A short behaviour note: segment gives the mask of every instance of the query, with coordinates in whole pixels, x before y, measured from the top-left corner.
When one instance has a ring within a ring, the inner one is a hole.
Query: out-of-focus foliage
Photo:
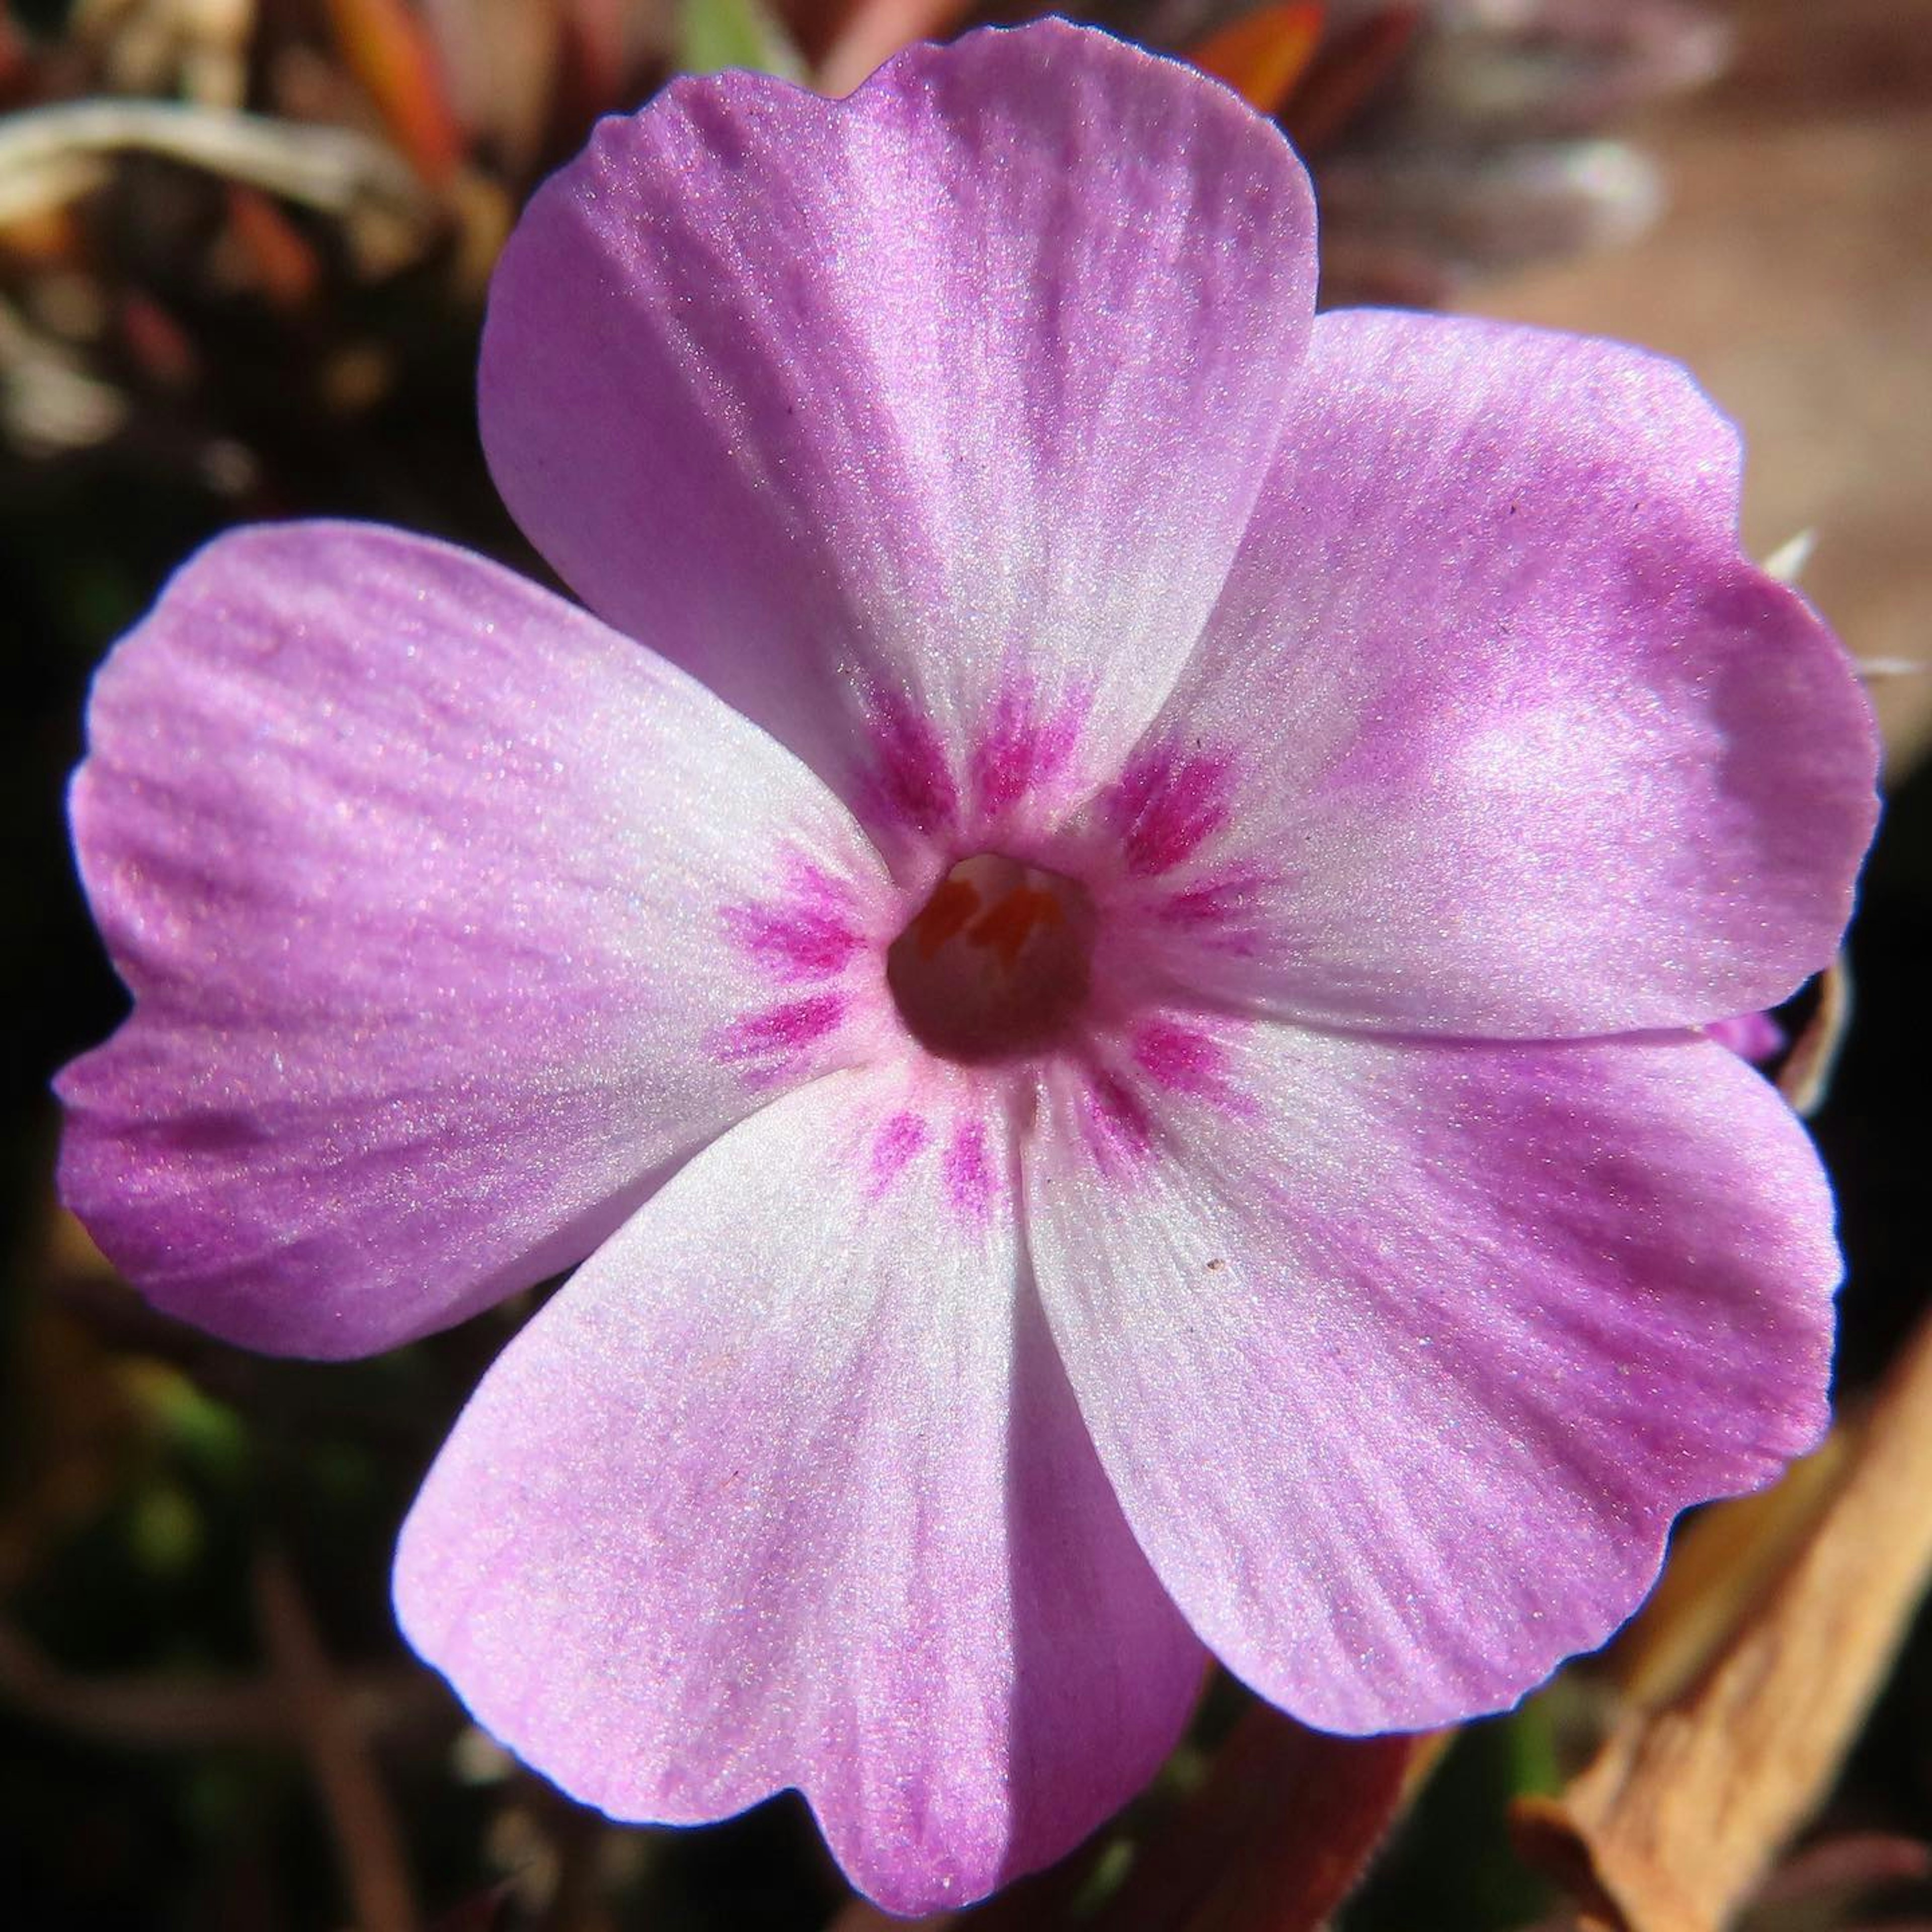
[[[81,0],[10,10],[0,35],[0,441],[44,456],[117,446],[241,508],[270,507],[279,489],[298,490],[318,428],[373,429],[385,398],[440,375],[459,398],[488,269],[518,203],[543,169],[574,149],[597,113],[633,106],[676,69],[756,65],[841,92],[909,38],[1016,15],[946,0]],[[1315,165],[1323,199],[1327,298],[1439,302],[1474,272],[1604,244],[1640,229],[1656,212],[1658,184],[1641,154],[1604,130],[1648,100],[1705,80],[1722,63],[1725,36],[1692,1],[1492,0],[1114,0],[1078,12],[1200,61],[1280,118]]]

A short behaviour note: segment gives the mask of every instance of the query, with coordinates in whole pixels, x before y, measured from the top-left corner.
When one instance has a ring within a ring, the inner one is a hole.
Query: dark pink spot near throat
[[[930,1131],[926,1120],[916,1114],[907,1110],[894,1114],[886,1120],[874,1142],[872,1156],[872,1174],[875,1184],[881,1188],[889,1186],[927,1142]]]
[[[846,1003],[839,994],[827,993],[813,995],[742,1016],[722,1030],[715,1042],[718,1057],[728,1062],[790,1056],[834,1030],[844,1018]]]
[[[952,824],[957,814],[957,794],[944,745],[931,722],[917,712],[905,698],[874,689],[868,696],[866,710],[868,753],[860,788],[860,808],[874,820],[894,829],[936,834]]]
[[[1142,751],[1130,760],[1108,802],[1108,818],[1121,840],[1126,869],[1134,877],[1156,877],[1186,862],[1225,825],[1230,814],[1232,775],[1232,761],[1221,755],[1202,752],[1181,754],[1168,748]]]
[[[1065,769],[1078,742],[1084,716],[1084,703],[1069,703],[1051,716],[1042,717],[1031,694],[1017,685],[1004,690],[995,705],[992,725],[976,747],[970,760],[974,802],[986,820],[996,819]]]
[[[959,1125],[946,1153],[944,1170],[948,1199],[956,1211],[968,1220],[982,1220],[989,1213],[996,1193],[996,1178],[988,1152],[986,1127],[978,1120],[968,1120]]]

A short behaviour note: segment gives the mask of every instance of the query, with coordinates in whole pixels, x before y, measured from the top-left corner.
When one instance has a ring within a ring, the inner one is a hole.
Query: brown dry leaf
[[[1659,1709],[1634,1708],[1622,1719],[1595,1760],[1559,1800],[1520,1800],[1512,1820],[1522,1853],[1566,1884],[1578,1900],[1584,1924],[1615,1932],[1717,1932],[1753,1893],[1780,1848],[1819,1802],[1880,1684],[1932,1571],[1932,1323],[1916,1336],[1865,1418],[1841,1426],[1843,1473],[1786,1568],[1751,1607],[1697,1681]]]
[[[359,1932],[416,1932],[420,1925],[400,1825],[372,1761],[366,1738],[328,1656],[292,1570],[278,1555],[270,1553],[258,1560],[254,1576],[256,1620],[284,1704],[289,1711],[334,1835]]]
[[[1676,1532],[1663,1575],[1642,1610],[1607,1652],[1604,1660],[1621,1709],[1636,1706],[1654,1712],[1685,1694],[1706,1672],[1748,1612],[1786,1570],[1822,1515],[1844,1476],[1852,1448],[1849,1432],[1838,1430],[1768,1490],[1714,1504]]]
[[[968,0],[856,0],[838,23],[815,69],[814,85],[827,94],[840,97],[856,88],[885,60],[910,42],[923,38],[944,39],[958,27],[967,10]]]
[[[1127,1883],[1091,1922],[1093,1932],[1316,1932],[1346,1897],[1417,1786],[1412,1772],[1436,1742],[1432,1735],[1346,1738],[1317,1732],[1264,1705],[1252,1705],[1215,1755],[1209,1775],[1168,1827],[1142,1850]]]
[[[1372,1856],[1420,1790],[1451,1732],[1353,1738],[1318,1733],[1270,1707],[1252,1704],[1214,1754],[1205,1779],[1137,1846],[1126,1880],[1097,1911],[1079,1917],[1085,1932],[1318,1932],[1360,1879]],[[835,1917],[826,1932],[1046,1932],[1070,1923],[1070,1904],[1090,1873],[1089,1865],[1074,1858],[969,1911],[941,1912],[908,1923],[856,1898]]]

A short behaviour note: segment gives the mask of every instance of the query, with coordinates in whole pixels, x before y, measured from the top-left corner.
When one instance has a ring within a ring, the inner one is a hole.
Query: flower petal
[[[1741,555],[1736,530],[1739,454],[1736,433],[1676,366],[1619,345],[1472,320],[1359,312],[1321,319],[1272,479],[1202,649],[1135,760],[1115,811],[1143,817],[1176,789],[1149,785],[1183,766],[1214,785],[1213,814],[1168,812],[1192,842],[1150,845],[1146,888],[1184,980],[1261,1011],[1346,1025],[1536,1037],[1697,1024],[1776,1003],[1832,956],[1875,814],[1876,736],[1849,658],[1805,604]]]
[[[481,379],[484,440],[500,487],[523,526],[591,606],[688,668],[815,764],[887,842],[905,830],[975,832],[1022,802],[1076,797],[1096,784],[1156,708],[1212,608],[1275,445],[1283,392],[1307,340],[1316,262],[1306,176],[1282,138],[1218,83],[1097,33],[1055,22],[908,50],[844,101],[744,73],[676,81],[638,116],[604,121],[586,152],[539,191],[512,238],[493,284]]]
[[[220,539],[185,567],[98,677],[72,817],[88,895],[136,1009],[118,1036],[66,1072],[62,1191],[112,1258],[160,1306],[252,1347],[326,1356],[367,1352],[446,1324],[578,1259],[635,1208],[656,1176],[784,1084],[854,1052],[846,992],[860,947],[834,942],[883,878],[856,826],[808,772],[689,678],[548,593],[459,550],[373,527],[313,524],[256,529]],[[820,923],[787,953],[788,892],[816,897]],[[811,1007],[786,1040],[770,1017]]]
[[[1022,1268],[998,1114],[894,1094],[892,1076],[848,1072],[777,1102],[694,1161],[564,1288],[500,1359],[458,1424],[402,1533],[395,1594],[410,1641],[450,1678],[482,1724],[570,1792],[621,1819],[692,1823],[734,1812],[787,1785],[803,1789],[854,1882],[893,1911],[962,1904],[1066,1850],[1149,1778],[1184,1724],[1204,1660],[1141,1557],[1096,1463]]]
[[[1102,1460],[1154,1568],[1209,1647],[1262,1694],[1318,1726],[1353,1732],[1435,1726],[1509,1704],[1571,1653],[1595,1646],[1632,1611],[1654,1577],[1672,1516],[1691,1502],[1761,1485],[1822,1429],[1838,1263],[1829,1195],[1810,1142],[1766,1082],[1721,1047],[1696,1036],[1531,1046],[1382,1042],[1256,1023],[1150,1054],[1120,1093],[1063,1076],[1026,1168],[1030,1229],[1044,1304]]]

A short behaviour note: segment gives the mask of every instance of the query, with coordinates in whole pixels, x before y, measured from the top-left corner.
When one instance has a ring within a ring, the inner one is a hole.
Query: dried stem
[[[322,1800],[340,1856],[359,1932],[416,1932],[420,1923],[398,1826],[358,1729],[341,1694],[292,1572],[284,1562],[272,1555],[261,1559],[255,1577],[257,1614],[266,1646]]]
[[[1595,1760],[1558,1801],[1520,1800],[1513,1820],[1523,1854],[1566,1883],[1581,1901],[1584,1924],[1618,1932],[1716,1932],[1751,1895],[1788,1838],[1816,1807],[1882,1682],[1932,1571],[1932,1323],[1916,1337],[1863,1423],[1840,1426],[1851,1442],[1832,1496],[1774,1584],[1749,1609],[1702,1677],[1660,1709],[1634,1708],[1618,1726]]]
[[[1852,1018],[1853,995],[1848,959],[1841,953],[1820,976],[1817,1008],[1792,1047],[1778,1076],[1778,1084],[1795,1111],[1807,1118],[1814,1113],[1825,1097]]]
[[[284,1699],[274,1685],[266,1681],[89,1678],[66,1672],[11,1627],[0,1624],[0,1702],[65,1735],[122,1748],[194,1749],[212,1745],[284,1742],[289,1730]]]
[[[370,202],[405,213],[420,213],[427,205],[423,187],[393,148],[364,133],[346,128],[304,124],[218,109],[145,100],[96,98],[50,104],[0,118],[0,195],[14,176],[58,178],[63,169],[81,186],[90,178],[73,164],[86,158],[128,152],[150,152],[249,184],[335,215]]]

